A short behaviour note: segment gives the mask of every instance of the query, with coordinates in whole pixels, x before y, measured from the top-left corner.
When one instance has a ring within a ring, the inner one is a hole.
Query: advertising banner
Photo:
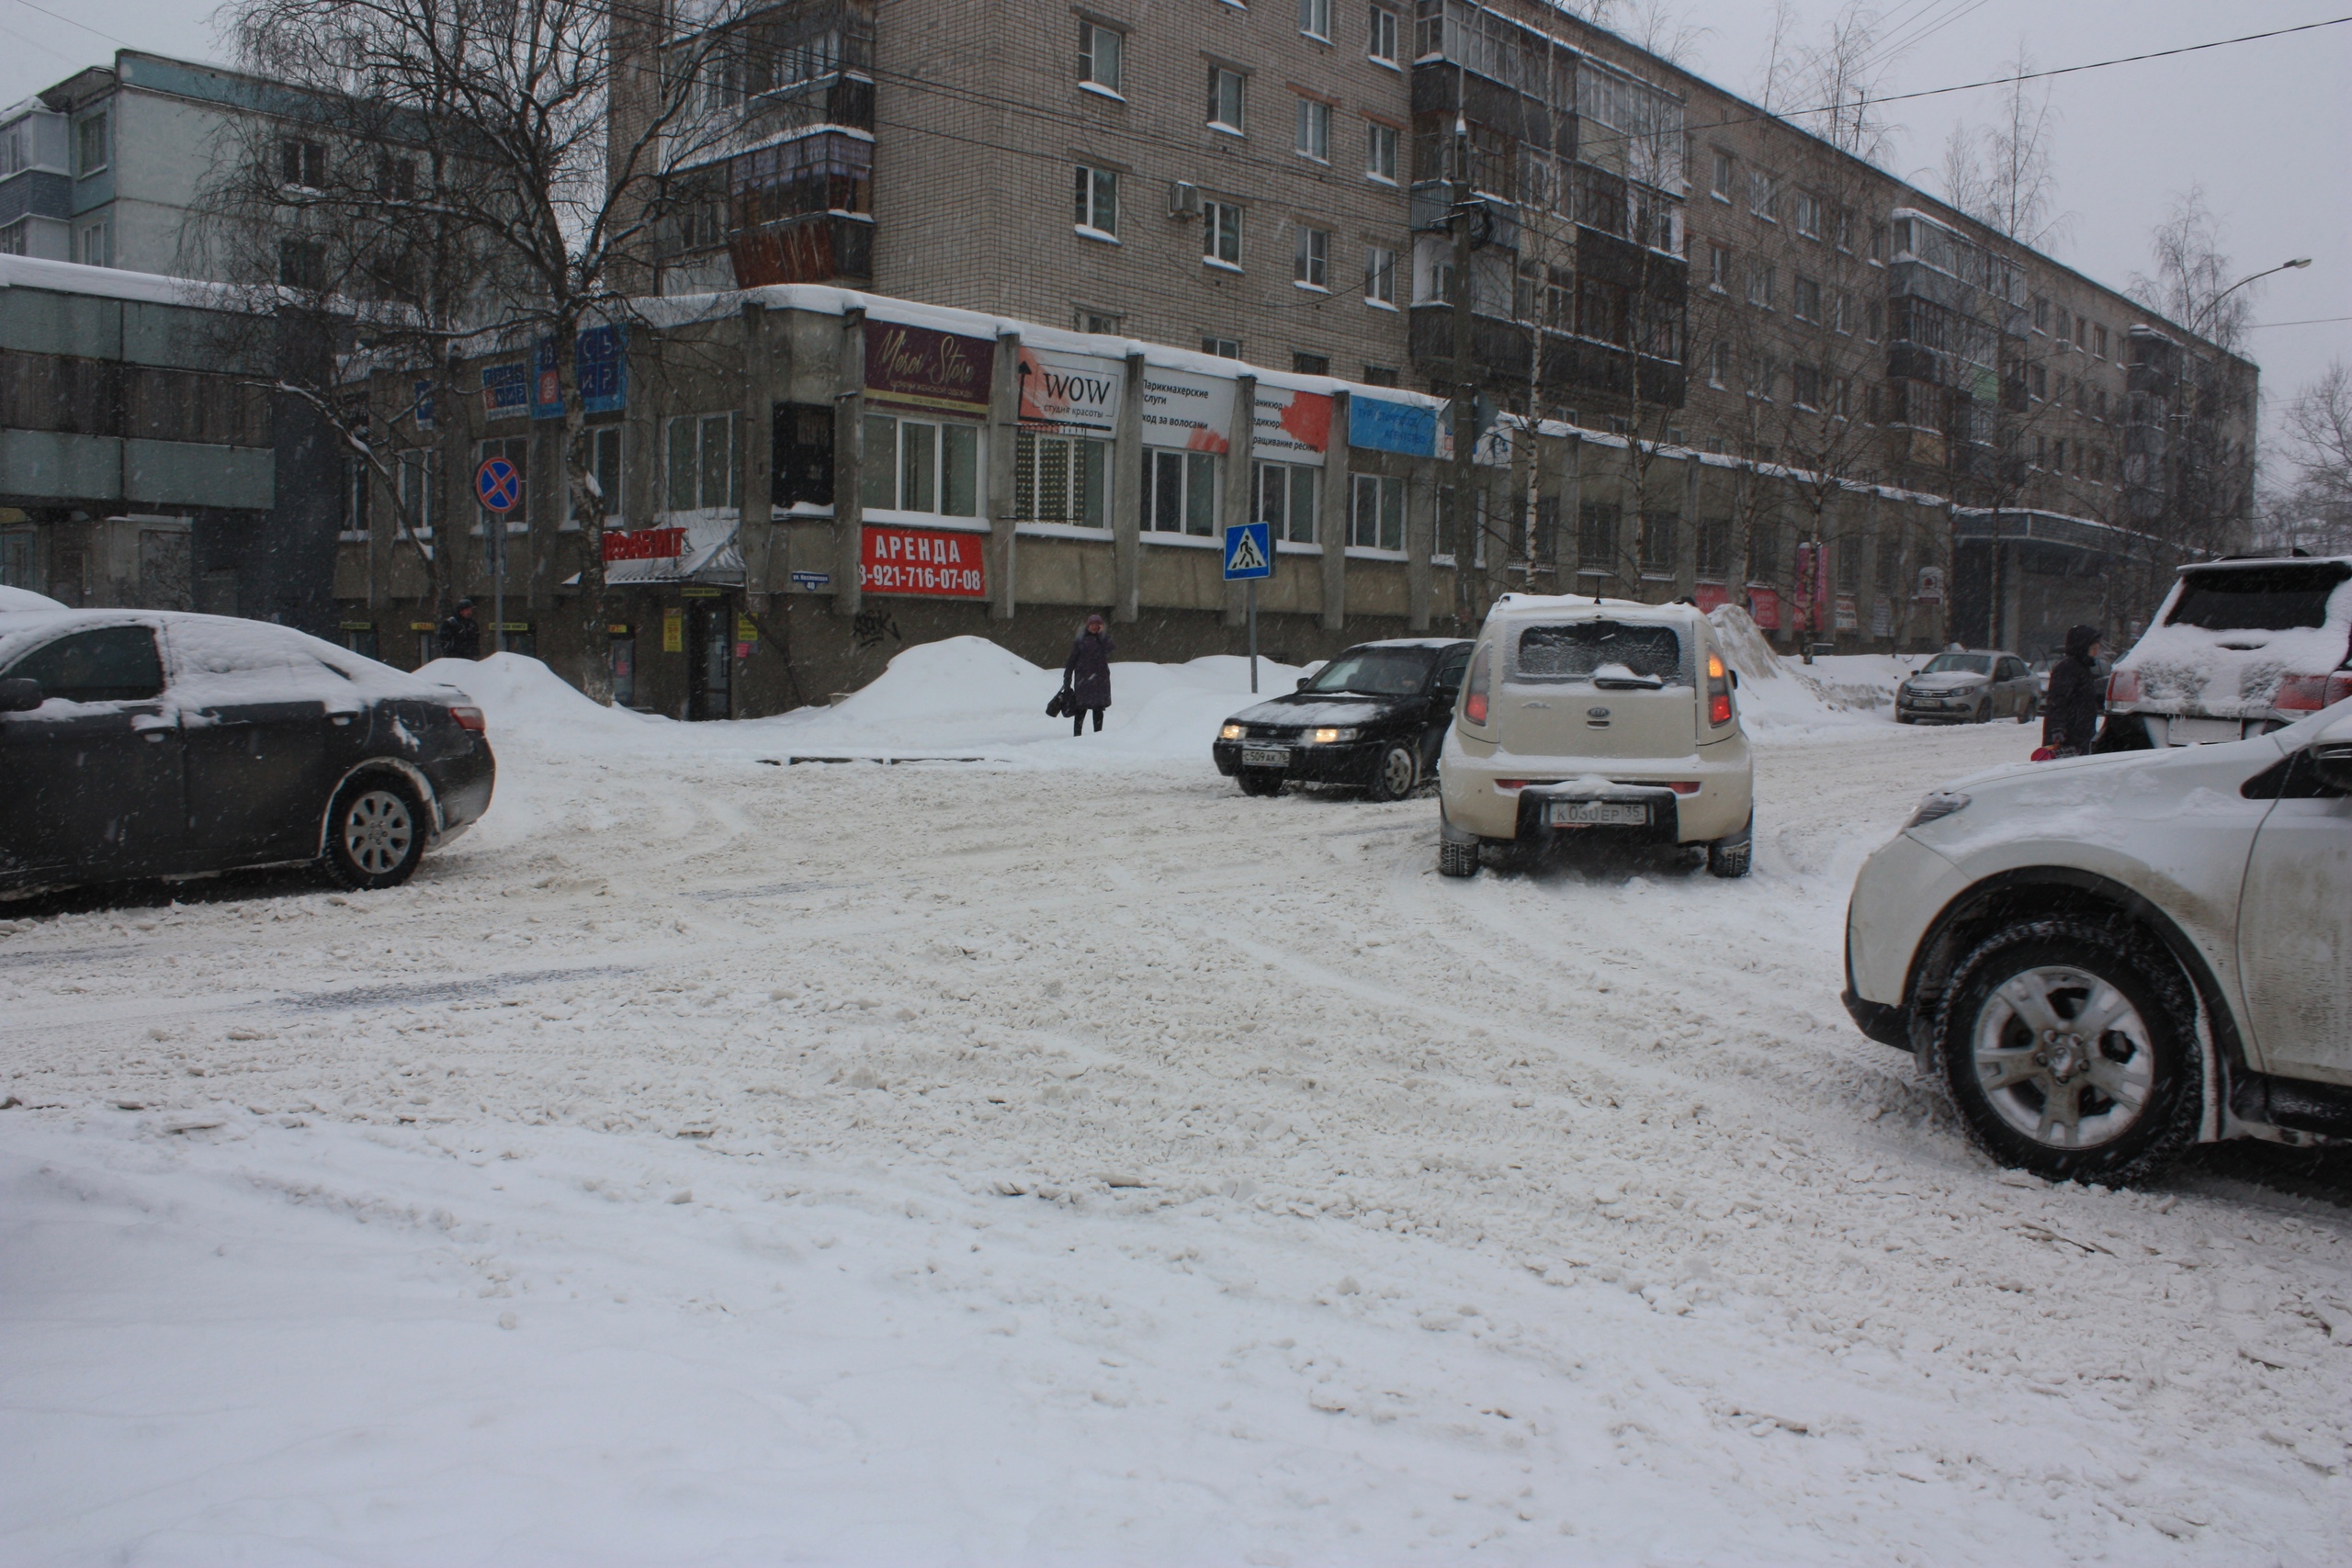
[[[584,412],[590,413],[616,412],[626,408],[627,392],[626,323],[616,323],[582,331],[575,342],[575,373]]]
[[[1756,626],[1762,630],[1777,630],[1780,626],[1780,594],[1776,589],[1751,586],[1747,592],[1749,615]]]
[[[686,547],[686,531],[682,527],[647,528],[630,531],[608,530],[602,535],[602,558],[607,562],[665,559],[683,556]]]
[[[526,365],[519,363],[484,367],[480,370],[484,415],[494,418],[518,415],[527,412],[530,400],[530,379]]]
[[[1696,606],[1703,612],[1710,612],[1728,603],[1728,594],[1724,583],[1702,581],[1695,584],[1693,597]]]
[[[536,341],[532,350],[531,415],[535,420],[560,419],[564,412],[556,345],[552,337]]]
[[[985,418],[990,397],[995,344],[989,340],[891,322],[868,321],[865,326],[865,387],[869,396],[898,403]]]
[[[1931,566],[1920,568],[1917,577],[1917,583],[1914,597],[1917,601],[1933,603],[1941,601],[1945,592],[1945,576],[1941,568]]]
[[[863,530],[860,572],[861,588],[869,593],[985,599],[984,535],[969,532],[895,527],[869,526]]]
[[[1253,458],[1302,463],[1319,461],[1328,449],[1332,412],[1332,399],[1328,395],[1259,385],[1253,412]]]
[[[1125,367],[1121,362],[1103,357],[1023,347],[1019,352],[1020,398],[1018,418],[1022,427],[1108,437],[1113,437],[1124,398]]]
[[[1351,395],[1349,413],[1349,440],[1351,446],[1416,457],[1439,457],[1439,411],[1432,408],[1376,399],[1359,392]]]
[[[1859,631],[1860,624],[1856,597],[1852,594],[1839,592],[1835,599],[1835,629],[1843,632]]]
[[[1140,417],[1143,441],[1147,446],[1177,448],[1218,454],[1229,451],[1238,383],[1230,379],[1148,366],[1144,374],[1144,400]]]

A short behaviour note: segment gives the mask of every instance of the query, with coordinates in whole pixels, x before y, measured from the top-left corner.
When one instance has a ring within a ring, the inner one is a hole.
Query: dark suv
[[[1361,787],[1375,800],[1400,800],[1432,775],[1471,650],[1471,642],[1458,639],[1397,639],[1356,645],[1300,682],[1295,692],[1244,710],[1224,724],[1212,750],[1219,773],[1236,778],[1247,795],[1278,795],[1287,782]]]
[[[454,838],[488,808],[495,769],[481,712],[463,694],[276,625],[208,615],[109,610],[0,614],[0,897],[117,879],[184,877],[255,865],[315,863],[348,888],[385,888],[408,879],[426,849]]]

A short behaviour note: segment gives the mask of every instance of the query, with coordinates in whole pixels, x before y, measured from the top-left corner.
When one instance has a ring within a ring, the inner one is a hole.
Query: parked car
[[[428,848],[449,841],[482,815],[492,797],[495,769],[481,712],[459,691],[416,678],[280,626],[209,615],[106,610],[0,614],[0,897],[115,879],[187,877],[249,866],[315,862],[345,887],[382,889],[407,880]]]
[[[1845,1005],[1867,1036],[1917,1055],[1924,1070],[1942,1076],[1970,1134],[1995,1159],[2049,1178],[2120,1182],[2147,1177],[2192,1143],[2231,1136],[2352,1136],[2352,711],[2346,702],[2272,733],[2228,743],[2011,767],[1964,778],[1929,795],[1905,829],[1863,864],[1847,918]]]
[[[1289,782],[1362,787],[1374,799],[1394,801],[1410,795],[1434,768],[1472,645],[1460,639],[1394,639],[1354,646],[1298,683],[1295,691],[1244,710],[1226,722],[1212,748],[1216,767],[1250,795],[1274,795]]]
[[[1996,716],[2012,716],[2021,725],[2038,716],[2042,693],[2031,671],[2020,657],[2006,651],[1971,650],[1943,652],[1899,683],[1896,694],[1896,717],[1899,723],[1940,722],[1984,723]]]
[[[1515,846],[1523,853],[1566,840],[1706,846],[1708,869],[1719,876],[1744,876],[1749,869],[1753,812],[1752,765],[1734,695],[1736,680],[1704,614],[1689,605],[1510,594],[1496,601],[1480,633],[1442,758],[1440,872],[1452,877],[1476,874],[1484,852]]]
[[[2116,664],[2108,682],[2105,720],[2098,748],[2103,751],[2233,740],[2282,727],[2352,695],[2352,557],[2247,558],[2183,568],[2146,632]]]

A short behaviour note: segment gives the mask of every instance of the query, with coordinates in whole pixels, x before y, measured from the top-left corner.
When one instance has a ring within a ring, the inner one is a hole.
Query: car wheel
[[[329,876],[340,886],[356,891],[393,887],[410,879],[422,857],[429,832],[429,818],[413,787],[403,779],[373,773],[352,779],[339,791],[329,812],[323,865]]]
[[[2030,723],[2039,716],[2038,703],[2032,699],[2028,699],[2019,707],[2016,716],[2018,723],[2021,725]]]
[[[1265,797],[1280,795],[1285,780],[1283,773],[1263,770],[1241,769],[1236,774],[1240,790],[1247,795]]]
[[[2169,957],[2146,942],[2085,920],[2041,919],[2012,924],[1978,944],[1958,966],[1939,1021],[1939,1045],[1949,1085],[1972,1140],[1998,1162],[2052,1179],[2127,1183],[2152,1176],[2195,1140],[2203,1111],[2200,1055],[2188,1033],[2195,1002]]]
[[[1975,709],[1971,717],[1971,722],[1981,724],[1989,722],[1993,715],[1994,702],[1988,694]]]
[[[1751,870],[1753,814],[1747,822],[1736,834],[1708,843],[1706,847],[1706,862],[1709,874],[1721,878],[1746,877]]]
[[[1367,793],[1371,799],[1386,802],[1401,800],[1410,795],[1419,783],[1420,771],[1415,750],[1405,742],[1395,742],[1384,750],[1375,767]]]
[[[1898,724],[1909,725],[1916,722],[1914,716],[1898,712],[1895,717]]]
[[[1463,843],[1442,839],[1438,864],[1440,874],[1448,877],[1465,878],[1476,875],[1480,868],[1479,846],[1476,842]]]

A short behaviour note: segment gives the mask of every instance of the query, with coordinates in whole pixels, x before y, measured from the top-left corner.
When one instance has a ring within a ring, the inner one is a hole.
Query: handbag
[[[1071,713],[1070,704],[1073,694],[1069,687],[1065,686],[1051,698],[1046,708],[1046,716],[1053,718],[1069,716]]]

